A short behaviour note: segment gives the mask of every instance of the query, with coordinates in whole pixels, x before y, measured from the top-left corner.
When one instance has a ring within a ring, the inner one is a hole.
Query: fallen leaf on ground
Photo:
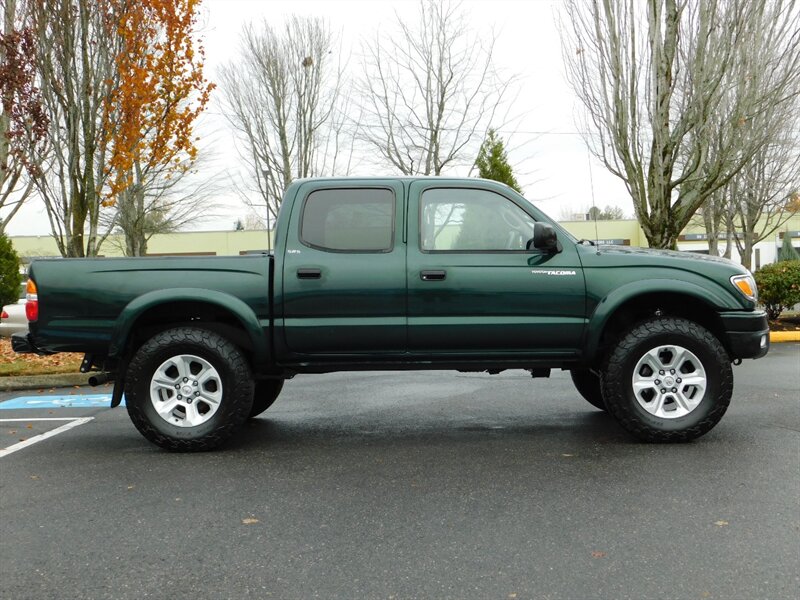
[[[607,553],[603,551],[592,551],[591,554],[592,558],[603,558],[607,556]]]
[[[729,525],[729,522],[725,520],[719,520],[714,523],[714,524],[720,527],[726,526]]]
[[[246,519],[242,519],[242,524],[248,525],[253,524],[259,523],[259,519],[253,518],[244,518]]]

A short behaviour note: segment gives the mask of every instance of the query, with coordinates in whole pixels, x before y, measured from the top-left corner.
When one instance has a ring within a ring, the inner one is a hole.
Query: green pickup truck
[[[547,377],[553,368],[569,370],[578,392],[596,408],[608,411],[631,434],[647,441],[687,441],[708,432],[724,415],[733,393],[732,363],[766,355],[770,343],[766,315],[756,309],[757,289],[749,271],[727,260],[679,252],[599,245],[572,236],[512,189],[487,179],[409,178],[307,179],[294,182],[286,191],[275,230],[275,252],[251,256],[41,260],[31,264],[27,306],[31,332],[13,338],[16,352],[83,352],[82,372],[96,371],[89,383],[114,380],[112,407],[124,396],[131,421],[147,439],[169,450],[192,451],[213,448],[228,439],[244,421],[266,410],[277,398],[285,380],[299,374],[341,371],[440,369],[497,373],[506,369],[526,369],[535,377]]]

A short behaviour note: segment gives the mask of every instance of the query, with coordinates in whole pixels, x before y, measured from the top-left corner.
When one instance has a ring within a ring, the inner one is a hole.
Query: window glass
[[[526,250],[526,245],[533,237],[534,219],[514,203],[498,194],[481,189],[429,189],[423,193],[421,203],[421,249],[429,251],[513,251]]]
[[[394,218],[394,193],[389,189],[329,189],[312,192],[306,200],[303,211],[301,226],[301,240],[306,244],[319,249],[337,251],[370,252],[381,252],[390,251],[393,246]]]

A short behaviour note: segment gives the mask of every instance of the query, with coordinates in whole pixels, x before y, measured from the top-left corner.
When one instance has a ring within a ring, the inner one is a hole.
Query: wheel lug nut
[[[660,370],[659,373],[660,375],[664,375],[665,373],[665,371],[664,370]]]
[[[657,385],[660,385],[661,383],[661,381],[657,379],[653,382]]]
[[[672,392],[675,393],[677,393],[677,388],[672,388]]]
[[[198,386],[198,381],[194,380],[193,379],[192,385],[194,386]]]
[[[180,385],[178,384],[176,384],[175,387],[175,389],[180,389]]]
[[[189,404],[192,404],[193,400],[191,397],[188,397],[186,402]]]
[[[184,377],[183,380],[183,382],[188,382],[188,378]]]
[[[199,396],[200,392],[199,391],[195,391],[194,394],[194,396]]]
[[[662,394],[666,393],[666,389],[664,388],[662,388],[661,391]]]
[[[183,398],[182,395],[177,395],[177,399],[180,400],[184,399]]]
[[[671,374],[675,374],[675,369],[671,369],[670,372]]]
[[[681,378],[677,378],[677,383],[681,383],[682,381],[682,379]]]

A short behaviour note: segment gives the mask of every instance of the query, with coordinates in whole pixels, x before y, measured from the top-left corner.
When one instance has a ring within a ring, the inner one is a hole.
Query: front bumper
[[[727,340],[727,346],[731,354],[731,359],[760,358],[767,354],[770,343],[767,317],[765,311],[755,311],[753,312],[741,312],[721,313],[721,317]]]

